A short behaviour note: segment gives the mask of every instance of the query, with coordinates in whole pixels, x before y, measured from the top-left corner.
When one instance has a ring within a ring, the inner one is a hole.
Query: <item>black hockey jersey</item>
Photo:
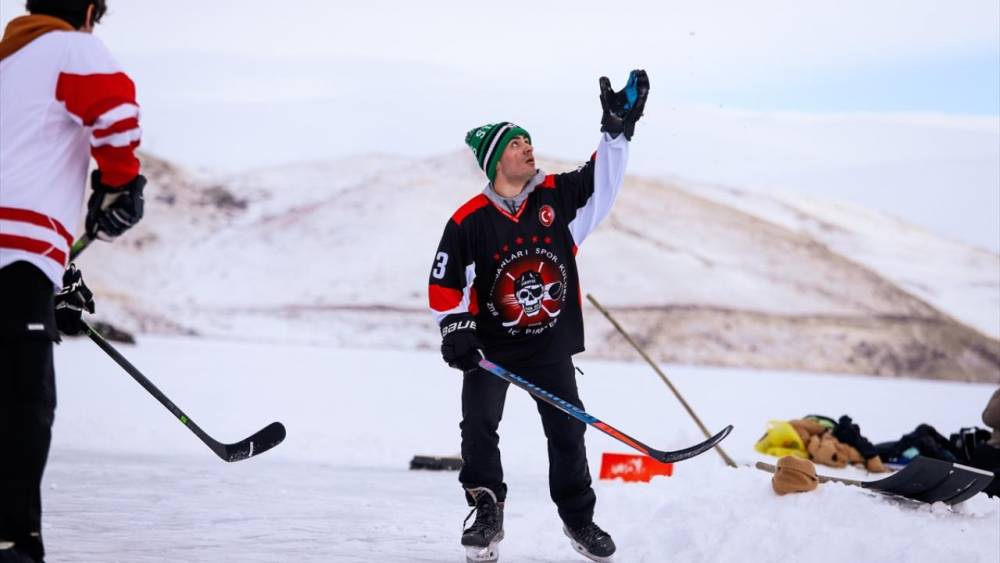
[[[485,357],[503,365],[522,366],[554,363],[584,350],[581,296],[575,258],[578,247],[608,214],[623,181],[628,153],[628,141],[621,135],[614,139],[605,133],[591,161],[573,172],[551,175],[539,171],[525,188],[526,197],[517,209],[506,209],[490,187],[461,206],[448,221],[430,271],[429,302],[439,325],[450,315],[469,313],[477,319],[477,332],[485,346]]]

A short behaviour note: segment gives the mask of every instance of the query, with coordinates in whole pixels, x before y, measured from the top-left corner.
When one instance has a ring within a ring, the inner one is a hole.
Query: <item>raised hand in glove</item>
[[[54,296],[56,325],[61,333],[68,335],[75,335],[80,333],[83,329],[81,322],[83,310],[93,313],[95,309],[92,292],[84,283],[81,272],[76,268],[75,264],[71,263],[63,275],[63,288]]]
[[[441,351],[444,361],[451,367],[460,370],[464,373],[476,369],[479,361],[483,357],[481,351],[484,347],[476,332],[476,321],[469,313],[450,315],[441,323],[442,342]]]
[[[635,124],[643,114],[643,110],[649,90],[649,78],[644,70],[639,69],[631,71],[626,87],[616,93],[612,90],[609,79],[605,77],[599,78],[600,96],[603,112],[601,130],[615,136],[619,134],[624,134],[627,140],[631,140]]]
[[[110,241],[115,239],[138,222],[143,216],[144,209],[143,190],[147,179],[141,174],[120,188],[113,188],[102,183],[100,170],[93,170],[91,180],[93,192],[88,201],[85,228],[88,237]]]

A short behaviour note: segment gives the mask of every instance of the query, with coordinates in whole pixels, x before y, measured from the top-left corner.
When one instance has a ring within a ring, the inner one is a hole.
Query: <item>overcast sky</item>
[[[224,170],[373,152],[425,156],[460,150],[466,130],[487,121],[514,120],[530,129],[540,152],[559,157],[585,159],[594,146],[600,116],[596,82],[605,73],[619,86],[633,67],[647,68],[653,85],[646,116],[638,128],[631,169],[640,173],[678,176],[760,189],[808,192],[878,208],[961,240],[1000,251],[1000,2],[984,1],[703,2],[558,2],[512,3],[368,1],[364,2],[227,0],[109,1],[110,11],[97,31],[137,82],[143,113],[145,149],[188,165]],[[22,0],[0,0],[0,20],[4,23],[24,10]]]

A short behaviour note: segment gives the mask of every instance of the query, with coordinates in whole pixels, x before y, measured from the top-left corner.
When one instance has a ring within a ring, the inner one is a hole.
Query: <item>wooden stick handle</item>
[[[647,362],[670,389],[685,409],[695,422],[706,438],[710,438],[712,435],[680,393],[658,366],[643,349],[596,299],[593,295],[587,294],[588,299],[609,321],[615,328]],[[736,468],[738,466],[725,452],[720,445],[716,445],[715,448],[728,466]]]

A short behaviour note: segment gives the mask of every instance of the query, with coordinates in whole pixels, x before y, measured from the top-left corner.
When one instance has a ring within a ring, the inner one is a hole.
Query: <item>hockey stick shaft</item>
[[[591,415],[579,407],[551,393],[518,375],[511,372],[486,359],[480,359],[479,367],[492,374],[527,391],[534,396],[575,418],[602,431],[606,434],[646,455],[663,462],[674,462],[689,458],[699,454],[727,436],[732,429],[731,425],[701,444],[675,452],[656,450]]]
[[[81,321],[87,335],[120,366],[218,456],[225,461],[230,462],[239,461],[262,453],[278,445],[284,440],[286,433],[284,426],[278,422],[272,423],[246,439],[233,444],[224,444],[214,439],[204,431],[161,391],[93,328]]]
[[[652,368],[673,393],[706,437],[710,438],[711,434],[678,390],[666,375],[645,351],[602,305],[589,293],[587,298],[608,320],[615,328]],[[720,445],[716,445],[715,448],[726,464],[734,468],[738,466],[731,457],[724,451]]]
[[[863,485],[862,481],[827,476],[821,475],[817,475],[819,483],[825,483],[832,482],[841,483],[847,485],[862,487]],[[754,464],[756,468],[773,474],[777,472],[778,469],[775,465],[760,461],[759,461]]]
[[[86,234],[84,234],[74,243],[71,249],[70,254],[70,261],[74,260],[78,257],[81,252],[89,246],[93,239]]]
[[[651,448],[610,426],[589,414],[575,405],[556,396],[521,377],[483,358],[479,363],[480,367],[493,374],[513,384],[526,390],[530,393],[573,417],[602,431],[641,452],[648,455]]]
[[[165,407],[221,459],[228,462],[240,461],[264,452],[280,444],[286,436],[286,430],[280,422],[274,422],[242,441],[232,444],[223,444],[214,439],[205,432],[165,395],[147,378],[96,331],[93,327],[81,320],[83,331],[107,354],[145,389]],[[71,250],[71,260],[76,258],[94,240],[85,235],[75,242]]]
[[[146,377],[108,342],[104,339],[102,335],[87,323],[81,320],[81,324],[85,333],[94,342],[131,376],[194,433],[207,444],[206,439],[214,441],[192,421]],[[84,234],[72,246],[69,260],[74,260],[91,244],[92,240],[88,235]]]
[[[93,328],[81,320],[84,330],[89,337],[123,369],[177,418],[204,443],[218,453],[217,449],[221,444],[208,435],[175,404]]]

